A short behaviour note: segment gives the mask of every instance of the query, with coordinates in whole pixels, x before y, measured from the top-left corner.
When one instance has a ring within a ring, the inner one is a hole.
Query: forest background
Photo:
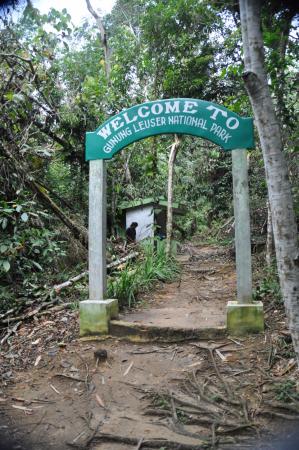
[[[52,287],[87,269],[88,166],[84,157],[85,131],[92,131],[108,118],[135,104],[160,98],[191,97],[218,103],[243,116],[253,116],[242,76],[244,70],[239,11],[235,2],[184,0],[118,0],[110,14],[103,17],[109,49],[109,81],[106,75],[105,48],[92,17],[79,26],[73,26],[66,10],[41,14],[29,2],[17,21],[4,11],[1,17],[0,44],[1,95],[0,146],[0,309],[4,312],[12,307],[54,295]],[[185,135],[178,151],[175,168],[174,199],[187,205],[188,211],[178,224],[179,238],[190,238],[195,234],[211,240],[232,241],[233,223],[231,153],[223,151],[210,142]],[[297,221],[299,213],[298,149],[296,129],[298,45],[297,10],[289,1],[265,1],[262,11],[263,37],[271,92],[283,135],[284,151],[287,160]],[[116,156],[108,165],[109,261],[117,257],[115,250],[116,236],[124,233],[119,206],[124,201],[167,195],[168,159],[173,136],[159,136],[137,142]],[[249,152],[249,170],[252,230],[254,241],[266,243],[267,227],[270,222],[264,164],[257,136],[256,149]],[[269,267],[259,281],[259,289],[278,291],[275,261],[268,258]],[[87,298],[86,285],[78,283],[75,294],[77,300]],[[119,285],[114,281],[111,285],[111,294],[119,296]],[[127,296],[127,290],[120,295]]]

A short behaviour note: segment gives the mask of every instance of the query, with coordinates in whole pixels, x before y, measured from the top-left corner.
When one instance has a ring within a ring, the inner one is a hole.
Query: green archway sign
[[[118,152],[134,142],[150,136],[164,134],[188,134],[208,139],[226,150],[231,150],[239,148],[247,149],[254,147],[253,126],[252,118],[244,118],[219,105],[210,102],[194,99],[182,99],[178,98],[153,101],[134,106],[119,113],[102,124],[96,131],[86,133],[86,160],[110,159]]]
[[[235,226],[235,237],[237,280],[237,301],[228,302],[227,317],[228,330],[233,333],[240,330],[259,331],[263,326],[262,306],[252,303],[251,254],[247,162],[246,150],[254,147],[253,119],[242,117],[220,105],[196,99],[179,98],[158,100],[137,105],[123,111],[107,120],[94,131],[86,133],[86,158],[89,162],[90,169],[89,174],[89,300],[80,302],[80,335],[86,335],[107,333],[110,319],[117,316],[118,306],[116,299],[107,300],[106,242],[106,161],[130,144],[153,135],[170,134],[186,134],[200,137],[213,142],[225,150],[233,150],[232,159]]]

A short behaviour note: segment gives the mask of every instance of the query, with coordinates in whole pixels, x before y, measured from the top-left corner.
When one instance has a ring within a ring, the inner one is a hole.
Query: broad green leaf
[[[5,216],[2,220],[2,229],[4,230],[7,226],[8,221],[6,217]]]
[[[6,261],[2,261],[2,266],[5,272],[8,272],[10,269],[10,265],[9,261],[5,260]]]

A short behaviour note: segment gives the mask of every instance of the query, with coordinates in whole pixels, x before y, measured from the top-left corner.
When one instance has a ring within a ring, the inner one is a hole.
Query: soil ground
[[[183,254],[178,255],[178,260],[183,269],[182,278],[177,282],[163,286],[154,296],[150,295],[146,300],[144,308],[121,316],[125,321],[161,327],[167,327],[191,329],[199,329],[225,327],[227,301],[232,300],[235,296],[236,279],[234,266],[227,253],[215,246],[186,246]]]
[[[65,310],[25,323],[0,351],[2,381],[0,392],[0,434],[10,442],[8,449],[61,450],[73,448],[100,450],[132,450],[152,448],[189,450],[206,448],[233,449],[291,449],[291,443],[299,415],[298,401],[291,388],[297,389],[298,378],[295,362],[292,356],[283,312],[270,302],[266,307],[266,332],[260,335],[238,338],[226,336],[216,339],[166,343],[160,342],[138,342],[138,337],[134,336],[134,342],[115,337],[94,341],[78,340],[78,312]],[[182,265],[182,278],[171,284],[161,286],[143,298],[140,307],[122,317],[125,321],[158,326],[192,329],[199,328],[224,327],[226,302],[235,297],[235,268],[227,252],[221,248],[190,245],[179,258]],[[106,350],[108,358],[95,359],[94,351]]]

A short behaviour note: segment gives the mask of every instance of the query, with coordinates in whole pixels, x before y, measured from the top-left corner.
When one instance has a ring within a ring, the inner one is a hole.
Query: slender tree
[[[166,255],[169,257],[171,253],[171,240],[173,225],[173,209],[172,205],[173,201],[173,182],[174,166],[177,154],[181,141],[177,134],[175,134],[173,143],[170,150],[168,168],[168,192],[167,213],[166,236]]]
[[[265,65],[263,40],[261,28],[261,0],[239,0],[244,54],[244,61],[245,69],[243,77],[250,98],[259,135],[263,154],[271,210],[278,270],[281,288],[294,347],[299,365],[299,253],[297,237],[297,231],[290,184],[288,177],[288,169],[284,155],[280,125],[276,116],[273,101],[270,93]]]

